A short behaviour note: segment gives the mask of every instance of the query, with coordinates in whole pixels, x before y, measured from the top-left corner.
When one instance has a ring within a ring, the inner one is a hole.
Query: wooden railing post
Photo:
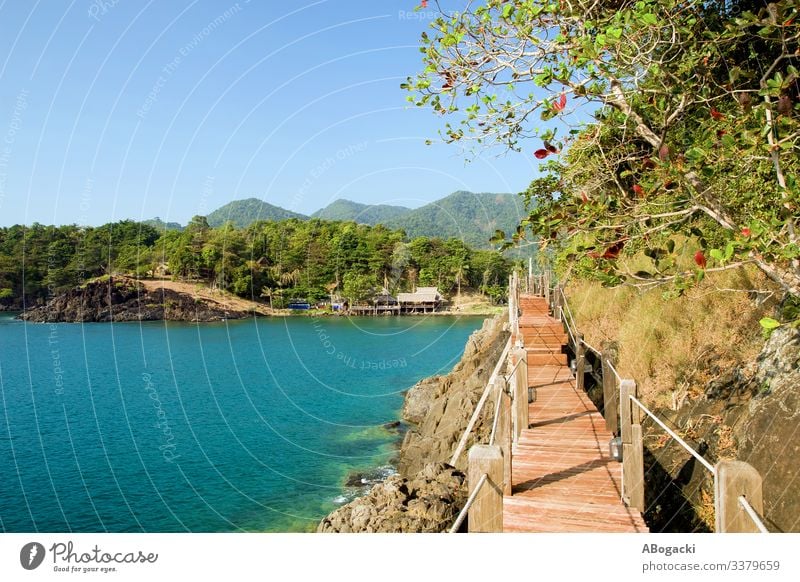
[[[475,445],[469,450],[468,461],[468,483],[470,496],[484,474],[488,477],[475,499],[468,513],[468,532],[503,532],[503,495],[502,490],[503,468],[503,455],[499,445]]]
[[[561,298],[560,287],[556,286],[553,290],[552,311],[552,316],[560,321],[562,320],[561,305]]]
[[[512,391],[513,413],[514,422],[513,425],[513,442],[518,444],[521,431],[528,428],[529,420],[527,351],[523,348],[515,348],[510,359],[510,364],[514,370],[511,377],[510,386]]]
[[[636,384],[634,380],[621,380],[620,385],[620,408],[621,434],[623,445],[623,477],[624,501],[631,507],[644,511],[644,476],[642,431],[640,422],[641,416],[639,409],[631,400],[629,396],[636,396]]]
[[[750,505],[759,515],[763,515],[762,478],[756,469],[746,462],[735,460],[724,460],[716,463],[715,496],[715,517],[717,533],[756,533],[760,531],[739,502],[739,497],[744,496]]]
[[[503,473],[503,491],[504,495],[511,495],[512,473],[512,414],[511,397],[503,380],[497,379],[494,389],[497,391],[496,405],[498,410],[498,424],[494,444],[500,446],[503,457],[504,468]]]
[[[619,428],[618,412],[619,408],[616,385],[616,378],[611,368],[609,356],[603,353],[601,357],[602,365],[603,390],[604,406],[604,415],[607,430],[615,435],[618,434]]]
[[[576,387],[578,391],[584,391],[585,373],[585,346],[583,342],[584,336],[582,333],[576,333],[575,344],[576,370]]]

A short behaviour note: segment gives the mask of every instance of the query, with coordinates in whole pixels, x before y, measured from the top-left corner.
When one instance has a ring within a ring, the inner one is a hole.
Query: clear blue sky
[[[411,18],[416,1],[320,0],[280,1],[142,0],[8,1],[0,2],[0,223],[98,224],[118,219],[155,217],[185,223],[193,214],[205,214],[232,200],[254,196],[297,212],[310,213],[340,197],[362,202],[418,206],[457,190],[517,192],[528,186],[538,164],[531,154],[485,155],[468,164],[456,145],[424,145],[425,138],[435,138],[444,121],[430,112],[409,107],[399,84],[421,67],[418,38],[429,22],[424,11]]]

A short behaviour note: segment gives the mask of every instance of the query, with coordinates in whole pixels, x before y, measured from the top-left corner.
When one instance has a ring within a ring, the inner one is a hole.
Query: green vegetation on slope
[[[170,230],[182,230],[184,227],[180,223],[174,222],[165,222],[158,217],[142,221],[141,223],[145,225],[151,226],[159,231]]]
[[[233,201],[210,213],[207,217],[209,225],[213,227],[222,226],[225,222],[230,222],[238,228],[244,228],[259,220],[276,221],[293,218],[302,219],[308,218],[301,214],[290,211],[255,198]]]
[[[349,221],[370,225],[383,224],[391,228],[404,230],[409,238],[426,237],[457,238],[475,248],[487,249],[492,248],[490,240],[498,229],[508,234],[515,232],[520,221],[525,215],[523,204],[517,196],[509,194],[476,193],[460,191],[414,210],[399,206],[362,204],[346,200],[338,200],[313,214],[314,218]],[[293,218],[303,220],[307,217],[256,199],[248,199],[229,203],[208,215],[209,226],[218,227],[229,221],[236,227],[245,228],[260,220],[278,221]]]
[[[422,40],[425,70],[404,84],[415,102],[443,114],[458,113],[460,120],[442,131],[446,140],[524,148],[543,162],[544,177],[534,181],[527,193],[533,209],[526,223],[541,240],[561,246],[565,261],[611,286],[623,282],[644,286],[673,282],[679,292],[702,279],[705,273],[752,263],[789,293],[800,296],[800,179],[800,70],[800,15],[795,1],[673,1],[540,3],[489,0],[474,3],[452,18],[438,18]],[[587,102],[595,113],[593,122],[574,128],[565,116]],[[634,273],[619,268],[617,258],[644,252],[651,262]],[[678,235],[690,246],[694,265],[689,270],[678,267]]]
[[[411,212],[411,209],[405,207],[381,204],[375,205],[364,204],[342,199],[338,199],[324,208],[313,213],[312,217],[328,220],[345,221],[351,221],[364,224],[375,225],[380,223],[386,224],[391,220]]]
[[[457,238],[476,248],[491,248],[490,240],[495,234],[496,230],[501,230],[508,234],[515,232],[520,221],[525,214],[524,206],[518,196],[509,194],[476,193],[461,191],[411,211],[400,217],[387,221],[387,226],[403,229],[410,237],[421,236],[438,236],[448,238]]]
[[[177,280],[195,281],[281,307],[294,297],[316,303],[334,293],[352,301],[367,300],[384,286],[393,293],[421,286],[438,286],[443,293],[457,292],[461,287],[470,287],[496,299],[502,298],[511,263],[496,251],[471,249],[460,240],[420,237],[409,240],[402,231],[376,226],[313,219],[307,220],[259,221],[241,230],[229,223],[214,229],[204,217],[195,216],[184,230],[159,231],[149,225],[127,221],[92,227],[31,225],[0,228],[0,305],[17,307],[34,304],[94,277],[113,274],[127,274],[140,277],[170,276]]]

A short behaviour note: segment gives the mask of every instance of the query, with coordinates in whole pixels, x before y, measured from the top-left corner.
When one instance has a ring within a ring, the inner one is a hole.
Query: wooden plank
[[[504,497],[503,526],[505,531],[579,532],[646,532],[647,528],[637,508],[625,506],[621,500],[623,467],[609,457],[608,442],[613,435],[612,428],[573,379],[558,342],[566,341],[562,323],[544,314],[541,303],[523,294],[517,301],[522,313],[519,318],[520,336],[525,339],[527,361],[527,384],[537,388],[537,401],[527,407],[528,421],[512,448],[512,495]],[[639,428],[628,431],[634,437]],[[630,407],[628,419],[633,420]]]

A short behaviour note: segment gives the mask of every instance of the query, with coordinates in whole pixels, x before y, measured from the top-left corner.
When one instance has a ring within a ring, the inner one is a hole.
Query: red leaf
[[[634,184],[632,188],[634,192],[637,196],[641,197],[644,195],[644,191],[642,187],[638,184]]]
[[[558,153],[558,149],[549,142],[545,140],[544,145],[544,146],[547,151],[551,153]]]
[[[421,0],[420,4],[420,8],[424,8],[423,9],[428,7],[428,0]]]
[[[620,240],[612,245],[606,249],[602,255],[602,258],[607,259],[616,259],[619,255],[625,244],[625,240]]]
[[[653,169],[657,166],[656,165],[651,158],[647,157],[643,159],[642,164],[643,168],[648,169]]]
[[[695,253],[694,258],[694,260],[697,265],[702,269],[706,269],[706,259],[703,252],[699,250]]]
[[[580,194],[581,194],[581,196],[583,203],[587,203],[588,202],[588,198],[585,192],[582,191]]]
[[[751,236],[751,232],[750,228],[746,227],[745,227],[741,229],[741,232],[742,236],[747,237]]]
[[[544,149],[539,149],[534,152],[534,156],[538,159],[545,159],[549,154],[548,150]]]
[[[567,99],[565,94],[561,94],[561,95],[558,100],[553,103],[553,109],[558,112],[562,111],[565,108]]]
[[[710,111],[711,116],[715,119],[715,120],[720,121],[725,119],[725,115],[724,115],[720,112],[714,108],[712,107]]]
[[[661,161],[665,161],[669,160],[670,156],[670,147],[665,144],[659,148],[658,156]]]

